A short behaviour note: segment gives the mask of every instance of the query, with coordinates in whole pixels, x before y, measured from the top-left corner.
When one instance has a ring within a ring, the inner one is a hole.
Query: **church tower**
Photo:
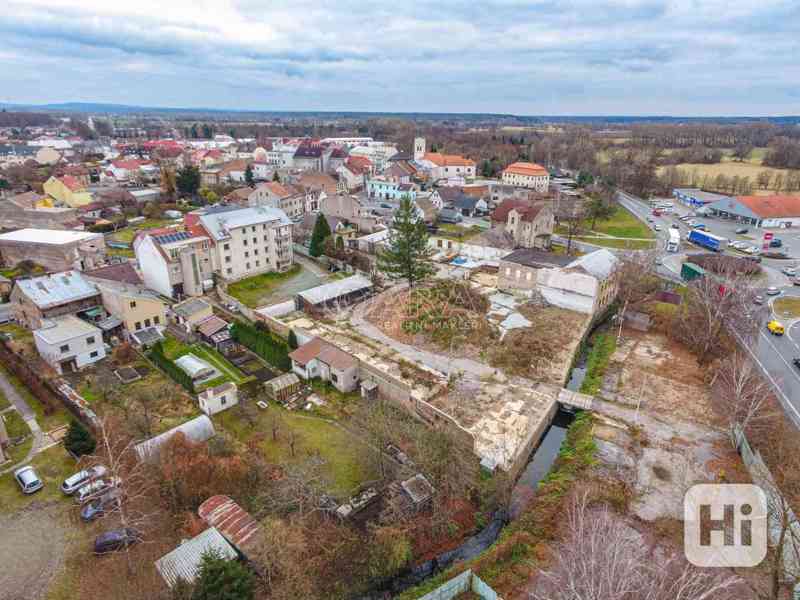
[[[426,152],[426,142],[425,138],[419,137],[414,138],[414,160],[417,161],[422,160]]]

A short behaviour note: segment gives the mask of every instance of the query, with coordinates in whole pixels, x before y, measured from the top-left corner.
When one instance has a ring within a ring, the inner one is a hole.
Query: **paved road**
[[[35,454],[43,448],[46,442],[45,436],[40,427],[36,419],[35,413],[9,380],[6,377],[4,373],[0,372],[0,390],[10,402],[21,416],[30,429],[34,439],[30,450],[28,454],[21,462],[6,468],[0,470],[0,474],[4,474],[13,470],[25,464],[31,460]]]

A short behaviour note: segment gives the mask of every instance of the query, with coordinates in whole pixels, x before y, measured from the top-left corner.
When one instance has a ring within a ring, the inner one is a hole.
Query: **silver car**
[[[14,477],[21,488],[24,494],[31,494],[43,488],[43,483],[31,466],[24,466],[14,471]]]
[[[106,471],[105,467],[101,465],[97,465],[83,470],[68,477],[62,484],[61,488],[62,492],[68,495],[71,495],[88,483],[105,475]]]
[[[82,505],[98,497],[116,486],[121,482],[117,479],[108,480],[104,479],[96,479],[96,480],[81,487],[74,495],[75,502]]]

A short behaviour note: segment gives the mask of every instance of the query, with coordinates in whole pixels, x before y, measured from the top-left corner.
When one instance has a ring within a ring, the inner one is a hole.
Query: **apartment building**
[[[269,207],[281,210],[292,220],[299,220],[306,213],[317,209],[316,194],[289,183],[270,182],[260,184],[248,195],[248,206],[253,207]]]
[[[504,184],[531,189],[543,193],[548,192],[550,176],[548,172],[543,166],[533,163],[527,162],[514,162],[503,170],[501,178]]]
[[[141,232],[135,239],[133,244],[135,253],[145,283],[148,288],[168,297],[198,296],[213,288],[214,256],[211,241],[207,235],[190,231],[173,229],[160,229]]]

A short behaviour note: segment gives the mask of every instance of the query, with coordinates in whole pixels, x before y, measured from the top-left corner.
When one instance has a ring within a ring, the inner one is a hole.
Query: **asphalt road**
[[[762,263],[768,275],[763,287],[774,286],[780,288],[780,296],[768,297],[768,302],[757,339],[754,343],[741,342],[741,346],[749,353],[773,386],[789,417],[800,428],[800,371],[791,361],[800,355],[800,319],[786,319],[774,313],[772,303],[779,297],[800,297],[800,287],[794,286],[789,278],[780,273],[779,269],[789,266],[799,266],[796,259],[782,260],[764,259]],[[692,253],[706,251],[682,240],[690,229],[677,219],[691,210],[674,202],[676,213],[653,217],[649,205],[632,195],[620,191],[618,198],[620,203],[652,228],[658,223],[661,230],[654,233],[662,242],[658,247],[662,254],[663,269],[672,278],[679,274],[680,265],[683,261],[685,252]],[[743,225],[721,220],[702,217],[697,220],[706,224],[710,232],[730,239],[740,239],[759,246],[763,230],[750,228],[748,234],[753,239],[745,239],[733,231]],[[775,234],[785,243],[783,249],[792,257],[800,255],[800,232],[781,230]],[[664,250],[669,228],[672,223],[678,223],[681,231],[681,254],[671,254]],[[773,316],[784,324],[786,331],[785,336],[774,336],[767,331],[766,324]],[[725,249],[727,254],[739,256],[743,254]]]

